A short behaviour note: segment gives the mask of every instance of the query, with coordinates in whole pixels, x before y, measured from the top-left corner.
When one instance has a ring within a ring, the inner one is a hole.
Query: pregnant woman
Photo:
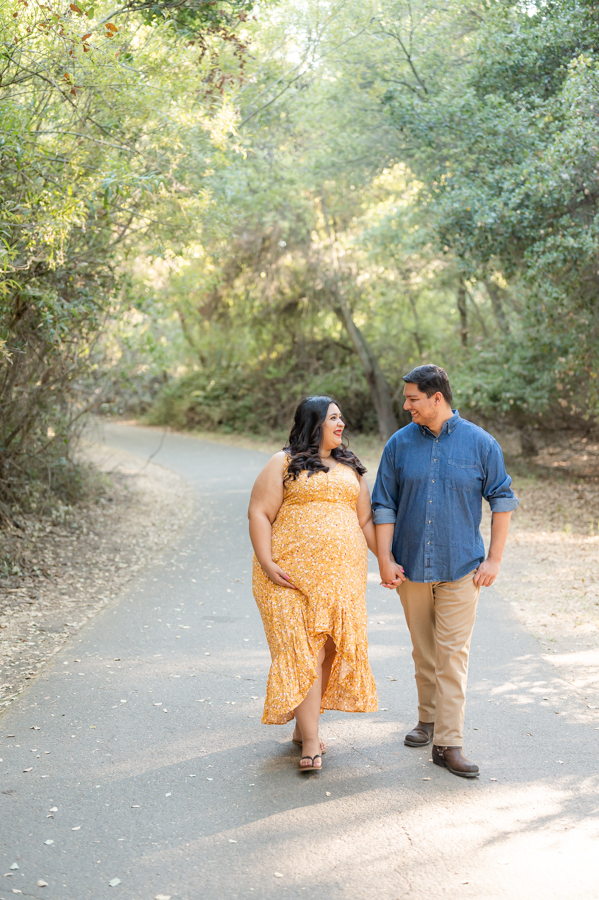
[[[328,708],[350,712],[367,712],[377,710],[376,688],[367,656],[367,623],[366,612],[367,546],[376,554],[376,542],[368,488],[363,475],[365,468],[343,443],[344,424],[340,409],[329,396],[313,396],[299,404],[286,448],[272,457],[255,481],[249,508],[250,534],[254,550],[253,592],[261,614],[272,658],[262,723],[283,724],[295,718],[296,725],[292,740],[303,747],[299,767],[303,772],[321,769],[324,746],[319,739],[319,713]]]

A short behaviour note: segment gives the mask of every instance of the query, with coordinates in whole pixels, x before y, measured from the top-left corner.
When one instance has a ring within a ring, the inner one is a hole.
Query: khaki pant
[[[462,746],[469,650],[480,590],[473,582],[474,571],[459,580],[452,582],[417,583],[406,580],[397,589],[401,599],[412,641],[420,721],[435,723],[434,743],[439,746]]]

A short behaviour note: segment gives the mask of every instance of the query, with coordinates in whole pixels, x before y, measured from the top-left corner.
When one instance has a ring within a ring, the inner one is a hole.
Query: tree
[[[73,2],[66,8],[51,1],[19,0],[0,9],[1,73],[0,217],[2,221],[0,304],[0,499],[15,500],[24,474],[40,476],[55,484],[63,473],[70,429],[82,410],[80,380],[93,355],[94,343],[118,305],[118,285],[124,259],[142,239],[156,247],[178,230],[179,224],[205,203],[201,189],[206,155],[225,146],[232,118],[224,99],[224,84],[240,76],[245,49],[235,30],[247,16],[248,2],[140,2],[128,0],[116,10],[106,2]],[[96,395],[82,405],[92,407],[100,398]],[[179,76],[173,83],[170,73],[176,69]]]

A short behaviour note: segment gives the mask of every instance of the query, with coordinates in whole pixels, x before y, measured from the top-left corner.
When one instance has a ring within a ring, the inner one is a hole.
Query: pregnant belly
[[[350,571],[353,578],[366,579],[367,563],[367,546],[354,509],[344,504],[328,504],[308,504],[290,508],[273,523],[272,542],[273,558],[291,577],[295,575],[298,588],[311,592],[324,581],[331,585],[343,586]]]

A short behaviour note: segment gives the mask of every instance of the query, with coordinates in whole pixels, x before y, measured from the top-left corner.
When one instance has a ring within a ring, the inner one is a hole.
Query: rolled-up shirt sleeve
[[[375,525],[386,524],[391,524],[395,525],[397,516],[399,488],[395,473],[393,459],[394,455],[392,450],[388,444],[383,454],[377,475],[372,497],[373,519]]]
[[[489,503],[492,512],[511,512],[519,506],[519,499],[515,496],[511,487],[512,480],[506,471],[502,451],[497,441],[493,440],[485,462],[485,477],[483,485],[483,496]]]

